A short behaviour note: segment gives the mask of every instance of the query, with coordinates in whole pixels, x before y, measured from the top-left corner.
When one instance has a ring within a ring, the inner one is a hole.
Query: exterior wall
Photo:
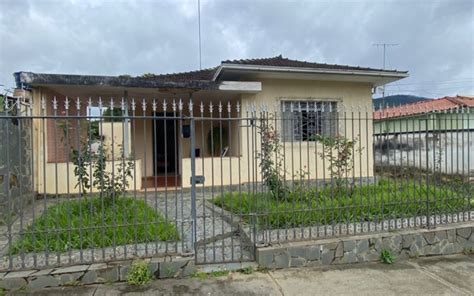
[[[68,118],[66,116],[86,115],[86,109],[84,105],[78,112],[75,102],[71,102],[68,111],[65,107],[65,97],[59,93],[48,91],[46,107],[46,115],[51,116],[58,116],[54,118],[45,119],[47,132],[46,134],[47,144],[47,160],[49,163],[70,161],[70,153],[71,147],[80,147],[80,139],[86,135],[89,127],[87,120]],[[57,100],[57,110],[53,110],[53,102],[48,100],[55,96]]]
[[[74,167],[73,163],[63,162],[61,163],[47,163],[45,169],[46,179],[46,183],[42,184],[43,187],[40,193],[53,194],[79,194],[79,187],[76,187],[78,180],[74,174]],[[129,178],[129,185],[127,190],[140,190],[142,186],[141,171],[141,160],[135,160],[135,168],[132,172],[133,178]],[[118,174],[117,170],[118,162],[106,161],[106,172],[111,172],[113,167],[115,167],[115,174]],[[93,188],[92,192],[97,192],[97,190]],[[87,168],[88,172],[91,168]]]
[[[152,176],[154,171],[153,166],[153,141],[154,137],[153,132],[153,124],[152,120],[148,119],[141,119],[137,118],[135,119],[131,119],[131,124],[130,143],[132,143],[131,148],[131,152],[134,157],[141,160],[143,164],[140,172],[142,176]],[[135,114],[137,116],[152,116],[152,110],[147,110],[145,114],[140,110],[137,110]]]
[[[335,101],[344,106],[347,112],[339,112],[339,119],[338,134],[351,140],[358,139],[358,145],[362,151],[360,155],[354,154],[355,168],[352,173],[356,177],[373,177],[372,148],[372,113],[364,110],[371,110],[372,102],[371,86],[367,84],[344,82],[285,80],[281,81],[275,80],[262,81],[263,91],[252,98],[248,98],[248,103],[263,104],[274,107],[276,102],[279,110],[282,101],[295,100]],[[304,170],[308,171],[310,179],[317,179],[329,177],[328,164],[323,165],[324,161],[320,155],[323,147],[320,143],[310,142],[302,142],[300,147],[300,142],[284,142],[286,175],[289,180],[296,174]],[[362,113],[348,111],[352,108],[361,107]],[[281,127],[276,128],[281,131]]]
[[[423,131],[430,130],[428,131],[437,130],[441,131],[446,130],[467,130],[474,129],[474,108],[468,112],[461,113],[461,111],[452,113],[438,113],[424,114],[419,116],[405,117],[390,119],[378,120],[374,121],[374,134],[391,133],[406,133]]]
[[[211,127],[211,121],[204,118],[209,117],[218,118],[217,105],[212,116],[206,109],[203,120],[195,119],[196,137],[196,148],[201,149],[201,157],[197,158],[196,164],[197,174],[207,175],[205,186],[209,186],[212,178],[212,165],[214,165],[214,184],[220,184],[221,180],[219,162],[223,165],[223,170],[228,177],[222,176],[222,185],[236,184],[240,179],[240,183],[261,181],[256,155],[256,151],[260,150],[260,140],[254,127],[249,126],[245,106],[250,104],[265,105],[279,109],[282,100],[311,100],[318,101],[323,100],[336,101],[346,107],[364,107],[361,112],[340,112],[338,133],[349,139],[357,139],[358,143],[355,147],[363,152],[359,155],[355,155],[355,169],[351,174],[355,177],[373,177],[372,144],[372,113],[365,110],[371,110],[371,85],[361,83],[295,80],[262,80],[262,92],[255,94],[243,94],[232,102],[233,106],[231,117],[236,118],[235,104],[239,99],[242,106],[241,116],[244,120],[240,129],[238,121],[230,121],[224,105],[222,126],[230,130],[230,138],[228,159],[217,157],[211,159],[207,143],[207,137]],[[309,172],[312,179],[329,177],[329,173],[325,164],[326,171],[323,170],[323,160],[320,155],[322,148],[322,144],[310,142],[294,142],[285,142],[284,146],[286,178],[291,179],[303,169]],[[137,118],[130,121],[130,133],[131,151],[134,158],[141,160],[142,165],[136,176],[140,181],[142,176],[150,176],[154,175],[153,160],[153,120]],[[190,124],[185,120],[176,120],[177,128],[177,145],[179,149],[170,153],[178,153],[179,170],[182,177],[184,187],[189,187],[190,165],[190,139],[181,137],[181,124]],[[44,188],[49,190],[54,187],[50,184],[42,184],[43,149],[46,149],[47,155],[51,145],[46,145],[42,142],[43,133],[48,140],[48,128],[38,119],[37,126],[39,133],[37,157],[39,165],[38,169],[37,188],[38,192],[43,192]],[[67,175],[66,165],[56,165],[52,163],[46,170],[59,168],[58,177]],[[41,95],[48,97],[55,94],[42,90],[35,93],[35,101],[39,102]],[[200,116],[199,107],[196,103],[193,111],[196,118]],[[149,107],[144,115],[151,116],[153,111]],[[135,115],[142,116],[141,108],[137,108]],[[121,137],[121,133],[114,130],[114,137]],[[219,121],[213,120],[213,125],[218,127]],[[281,130],[281,126],[276,126],[277,130]],[[120,138],[113,141],[121,142]]]
[[[36,118],[32,122],[33,130],[33,153],[32,157],[33,163],[33,175],[34,191],[40,194],[71,194],[78,193],[78,188],[75,188],[77,181],[73,173],[74,166],[72,162],[68,162],[68,155],[65,144],[74,143],[76,137],[71,136],[70,142],[64,140],[63,132],[55,128],[55,121],[46,119]],[[32,115],[39,116],[45,114],[41,107],[41,98],[49,99],[46,103],[47,109],[46,114],[52,115],[51,100],[55,95],[58,100],[58,115],[64,114],[64,95],[58,93],[45,88],[39,88],[33,90],[31,94],[33,103]],[[119,153],[123,138],[122,123],[111,123],[103,122],[102,127],[102,132],[104,136],[104,143],[110,154],[113,148],[109,145],[112,141],[112,128],[114,131],[114,154]],[[135,179],[130,181],[130,185],[127,190],[141,189],[142,177],[141,179],[142,166],[141,161],[136,161],[135,166]],[[71,103],[69,114],[76,115],[75,103]],[[87,102],[83,101],[80,115],[85,115],[85,110]],[[76,125],[70,125],[70,132],[77,135]],[[59,152],[60,156],[56,156],[54,152],[55,149],[54,144],[55,140],[62,144],[57,146],[55,151]],[[106,165],[110,172],[113,163],[110,160]],[[60,148],[61,145],[65,146]]]
[[[403,166],[420,168],[447,174],[462,174],[474,176],[474,154],[472,148],[474,145],[474,131],[451,132],[429,133],[422,132],[402,133],[391,135],[382,135],[376,136],[375,149],[375,164],[381,166]]]
[[[131,128],[130,124],[126,127],[122,122],[104,122],[99,126],[100,134],[104,137],[103,142],[104,147],[107,153],[107,158],[112,159],[118,158],[117,159],[121,157],[121,151],[123,147],[124,143],[124,130],[127,128],[129,136],[131,133]],[[128,143],[128,151],[131,151],[132,146],[130,140]]]
[[[209,157],[205,158],[196,158],[196,175],[205,177],[205,186],[237,185],[242,183],[251,181],[253,177],[252,171],[249,171],[249,167],[247,163],[243,163],[243,157],[216,157],[214,158]],[[188,169],[184,169],[182,175],[183,187],[190,187],[191,173],[191,158],[184,158],[182,161],[183,168],[190,168]],[[239,169],[239,163],[240,165],[240,172]]]
[[[338,133],[350,139],[359,139],[356,147],[362,150],[361,155],[355,154],[355,169],[350,175],[356,177],[373,177],[372,122],[372,101],[371,86],[367,84],[344,82],[311,81],[291,80],[263,80],[262,85],[262,92],[255,94],[245,94],[241,95],[242,113],[242,127],[237,134],[241,134],[240,143],[241,157],[230,160],[217,158],[204,160],[196,159],[196,174],[205,176],[205,186],[211,186],[212,175],[214,175],[214,185],[232,185],[249,182],[260,182],[261,178],[255,152],[260,149],[260,139],[255,128],[248,127],[249,123],[247,119],[246,106],[254,104],[258,107],[262,104],[268,106],[272,111],[275,107],[280,111],[280,102],[284,100],[295,100],[336,101],[348,108],[353,107],[362,107],[361,113],[346,111],[339,114],[339,122]],[[323,168],[323,160],[319,154],[322,150],[322,145],[314,142],[301,142],[301,147],[299,142],[285,142],[283,151],[285,158],[286,179],[299,178],[298,174],[302,169],[308,171],[310,179],[318,179],[329,178],[329,172],[325,163],[326,172]],[[183,187],[189,187],[191,164],[190,160],[183,159]],[[223,173],[225,177],[221,178],[221,164]],[[281,126],[276,126],[277,131],[281,131]]]

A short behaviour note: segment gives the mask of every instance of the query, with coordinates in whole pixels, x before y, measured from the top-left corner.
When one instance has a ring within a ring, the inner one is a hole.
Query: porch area
[[[209,172],[223,164],[225,172],[238,176],[237,163],[242,162],[242,128],[241,120],[242,92],[229,90],[174,90],[160,91],[149,89],[140,89],[124,90],[120,88],[61,87],[61,86],[43,88],[41,93],[35,94],[41,102],[33,107],[40,117],[32,119],[38,133],[33,134],[33,142],[35,154],[35,191],[41,194],[55,195],[62,194],[76,194],[81,192],[80,179],[75,172],[78,160],[72,155],[85,145],[89,147],[83,151],[89,151],[93,154],[103,148],[105,169],[113,176],[120,176],[120,165],[127,161],[134,162],[129,173],[131,179],[126,186],[126,191],[164,190],[190,187],[191,159],[191,117],[194,118],[194,134],[196,163],[198,163],[197,173],[204,176],[209,168]],[[93,168],[89,166],[84,169],[92,173]],[[222,175],[215,171],[213,177],[218,177]],[[205,164],[206,168],[199,169],[199,164]],[[91,192],[97,192],[92,185]],[[226,184],[233,181],[224,180]],[[233,173],[229,171],[233,165]]]

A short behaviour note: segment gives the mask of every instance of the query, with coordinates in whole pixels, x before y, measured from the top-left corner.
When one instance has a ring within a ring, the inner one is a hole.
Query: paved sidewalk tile
[[[201,280],[196,278],[157,280],[147,285],[138,287],[130,286],[125,283],[59,288],[51,288],[33,291],[21,291],[17,294],[85,296],[116,295],[467,295],[474,295],[474,272],[474,256],[455,255],[453,256],[423,258],[387,265],[380,263],[374,263],[305,268],[299,268],[278,270],[267,273],[255,272],[249,275],[233,273],[226,276]]]

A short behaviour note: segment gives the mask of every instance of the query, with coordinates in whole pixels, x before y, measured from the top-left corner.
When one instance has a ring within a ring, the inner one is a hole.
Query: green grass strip
[[[11,254],[48,251],[53,252],[63,252],[74,249],[99,248],[129,244],[153,242],[157,239],[161,241],[174,241],[179,240],[179,234],[174,225],[166,221],[160,214],[156,212],[143,201],[125,197],[116,198],[107,202],[103,201],[98,196],[79,200],[65,201],[51,207],[25,230],[19,241],[15,242],[10,250]]]
[[[230,192],[216,198],[214,202],[217,206],[241,216],[246,222],[250,222],[251,216],[256,216],[257,224],[264,228],[277,228],[294,227],[365,221],[379,221],[383,219],[399,218],[430,214],[447,214],[474,209],[473,204],[469,202],[465,191],[457,191],[451,187],[409,183],[402,186],[400,182],[396,184],[389,180],[381,180],[376,184],[366,185],[350,189],[342,188],[338,191],[333,188],[321,186],[316,188],[301,187],[291,192],[284,198],[277,200],[268,193],[258,193],[254,195],[246,193],[236,193]]]

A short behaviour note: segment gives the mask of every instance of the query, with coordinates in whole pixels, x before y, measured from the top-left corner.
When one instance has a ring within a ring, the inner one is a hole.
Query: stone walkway
[[[241,221],[238,217],[227,212],[211,203],[210,198],[203,199],[202,195],[196,196],[196,235],[198,262],[202,263],[213,262],[236,261],[247,261],[252,260],[253,254],[250,249],[252,244],[246,232],[240,229]],[[157,208],[165,216],[171,221],[183,221],[177,227],[183,240],[183,244],[191,251],[192,241],[192,205],[190,192],[176,193],[172,192],[165,194],[161,192],[155,196],[155,193],[148,193],[146,198],[147,204],[153,208]]]
[[[272,271],[265,273],[255,272],[249,275],[245,275],[238,273],[231,273],[222,277],[212,277],[202,280],[196,278],[157,280],[145,286],[130,286],[125,283],[104,285],[56,288],[28,291],[18,291],[16,295],[76,295],[81,296],[92,295],[96,296],[105,295],[296,295],[300,296],[311,295],[440,295],[474,295],[474,256],[456,255],[440,257],[428,257],[387,265],[380,263],[358,264],[339,266],[287,269]]]

